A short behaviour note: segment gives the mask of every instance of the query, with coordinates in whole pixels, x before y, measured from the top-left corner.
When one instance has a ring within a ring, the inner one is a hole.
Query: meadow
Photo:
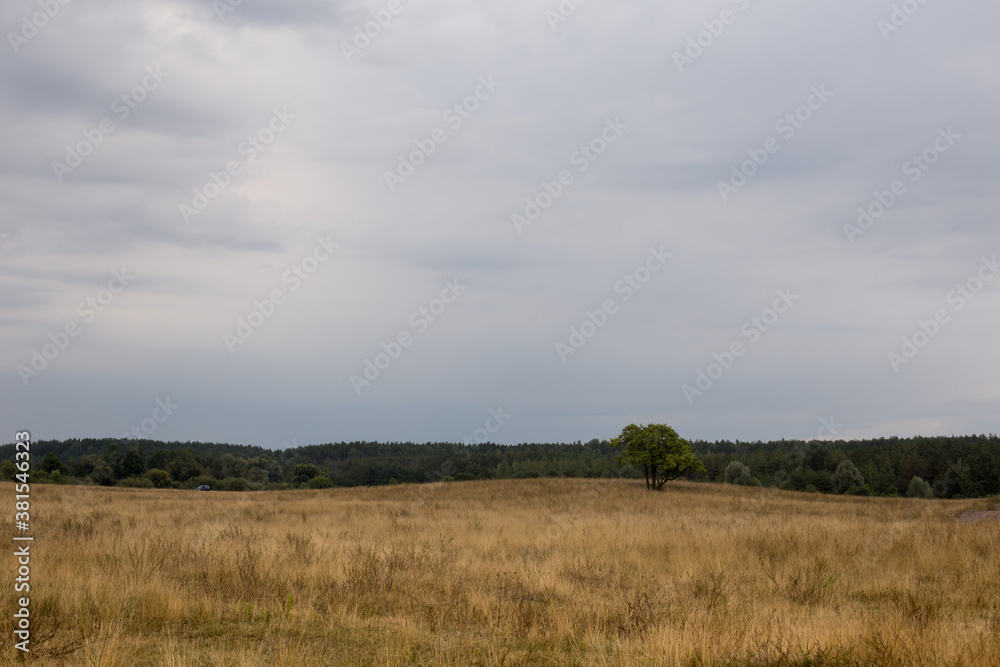
[[[659,494],[632,480],[531,479],[276,492],[205,492],[43,485],[32,486],[32,651],[27,661],[12,647],[13,585],[0,600],[8,639],[0,651],[0,664],[297,666],[306,665],[1000,665],[1000,521],[961,522],[956,517],[966,509],[991,510],[997,499],[957,501],[835,496],[673,481]],[[14,581],[15,558],[0,558],[5,582]],[[13,499],[13,484],[0,486]]]

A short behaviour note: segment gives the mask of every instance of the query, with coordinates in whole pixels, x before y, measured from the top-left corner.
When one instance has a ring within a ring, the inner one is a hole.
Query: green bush
[[[293,484],[297,485],[308,482],[317,477],[323,474],[323,472],[319,467],[314,464],[295,464],[292,480]]]
[[[96,467],[89,476],[92,482],[99,485],[106,486],[113,486],[116,481],[113,470],[108,465],[101,465]]]
[[[839,464],[832,478],[833,488],[834,493],[841,494],[846,493],[852,495],[868,495],[868,492],[862,493],[856,492],[855,489],[866,488],[864,478],[854,463],[849,460],[845,460]]]
[[[308,482],[308,488],[313,489],[322,489],[334,487],[333,481],[329,477],[324,474],[311,478]]]
[[[219,483],[219,488],[225,490],[233,492],[239,492],[246,491],[249,487],[249,483],[246,479],[239,477],[231,477],[223,480]]]
[[[906,495],[912,498],[932,498],[934,494],[930,485],[919,476],[914,476],[910,481]]]
[[[167,471],[160,469],[154,468],[149,470],[145,473],[144,477],[149,480],[155,488],[166,488],[171,487],[171,480],[170,475]]]
[[[744,464],[738,461],[732,461],[727,466],[723,474],[723,483],[747,486],[751,484],[752,476],[750,468]]]

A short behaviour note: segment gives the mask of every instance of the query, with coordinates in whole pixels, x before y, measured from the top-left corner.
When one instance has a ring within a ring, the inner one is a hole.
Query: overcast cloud
[[[996,2],[727,0],[670,2],[405,0],[358,2],[231,0],[148,1],[11,0],[0,11],[5,38],[0,48],[0,333],[0,441],[25,428],[36,438],[115,437],[145,423],[145,437],[279,446],[347,440],[461,441],[485,425],[490,408],[509,415],[490,439],[502,443],[607,439],[631,422],[667,422],[689,439],[746,439],[893,436],[995,432],[1000,398],[998,179],[1000,172],[1000,6]]]

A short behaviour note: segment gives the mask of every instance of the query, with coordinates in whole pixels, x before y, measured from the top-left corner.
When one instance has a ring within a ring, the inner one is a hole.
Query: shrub
[[[146,472],[144,476],[151,481],[155,488],[167,488],[171,486],[171,481],[169,473],[163,469],[152,468]]]
[[[90,479],[96,484],[104,486],[110,486],[114,485],[116,480],[112,469],[106,465],[101,465],[96,467],[90,475]]]
[[[56,454],[50,452],[45,455],[42,460],[40,466],[41,469],[50,474],[56,471],[65,474],[69,472],[68,468],[63,464]]]
[[[137,488],[155,488],[153,482],[147,477],[134,477],[129,477],[118,482],[118,486]]]
[[[228,491],[237,492],[247,491],[249,483],[246,479],[239,477],[231,477],[224,480],[219,484],[220,488]]]
[[[923,498],[933,498],[933,492],[931,486],[919,476],[914,476],[911,480],[906,494],[908,497]]]
[[[313,489],[322,489],[334,487],[333,481],[329,477],[324,474],[311,478],[308,482],[308,488]]]
[[[309,482],[310,480],[323,474],[323,472],[317,465],[309,463],[311,464],[295,464],[293,475],[291,480],[293,484],[298,485]]]
[[[726,468],[723,475],[723,481],[728,484],[747,486],[751,484],[752,476],[750,468],[738,461],[732,461]]]
[[[854,463],[849,460],[845,460],[839,464],[832,478],[833,488],[834,493],[841,494],[848,493],[852,495],[868,495],[863,475],[857,468]],[[866,493],[860,493],[854,490],[864,488],[866,489]]]
[[[475,478],[471,473],[467,472],[462,472],[454,475],[455,481],[471,481],[475,479]]]

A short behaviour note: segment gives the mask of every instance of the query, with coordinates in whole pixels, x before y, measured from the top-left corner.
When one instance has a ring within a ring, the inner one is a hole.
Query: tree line
[[[106,439],[78,439],[36,442],[33,448],[32,482],[39,483],[85,484],[153,488],[194,488],[203,484],[226,491],[363,486],[426,482],[543,477],[618,477],[644,479],[655,489],[677,475],[694,481],[754,485],[809,492],[891,496],[900,495],[947,498],[990,496],[1000,493],[1000,439],[995,435],[899,438],[844,441],[682,441],[668,426],[656,442],[664,456],[688,455],[671,449],[677,441],[687,443],[692,454],[674,474],[650,467],[649,456],[623,446],[638,441],[628,427],[619,438],[586,442],[506,445],[487,444],[342,442],[272,450],[259,447],[215,443]],[[14,444],[0,446],[0,479],[13,480]]]

